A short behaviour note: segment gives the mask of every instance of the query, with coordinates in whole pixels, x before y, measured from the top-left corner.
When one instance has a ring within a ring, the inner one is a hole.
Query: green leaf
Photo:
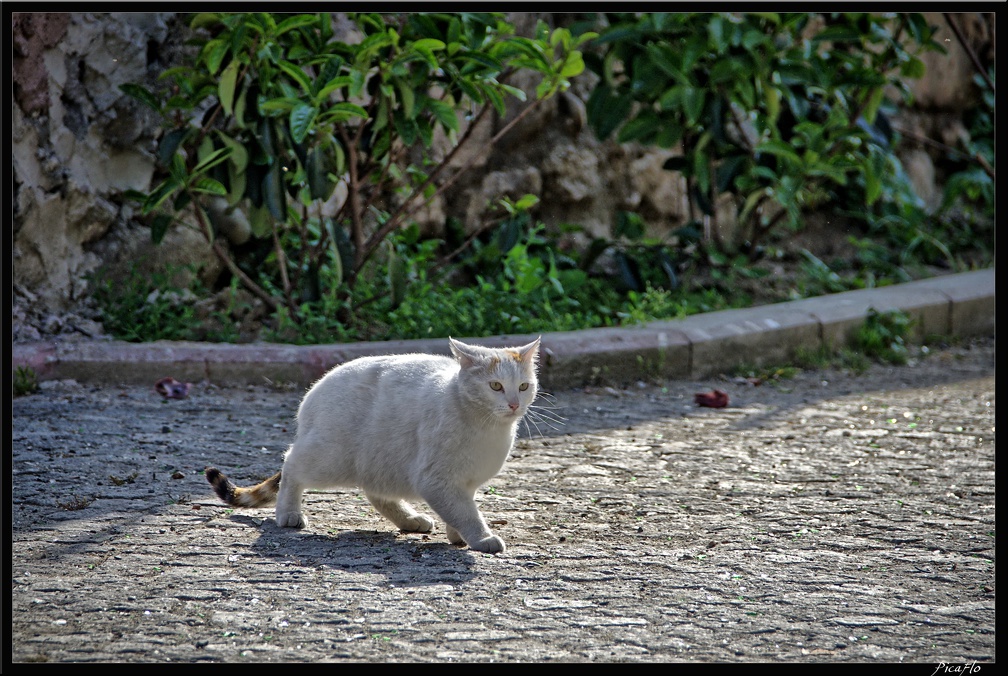
[[[186,180],[187,172],[184,160],[181,154],[177,153],[171,158],[171,162],[168,168],[169,174],[173,180],[180,184],[184,184]]]
[[[324,149],[320,147],[314,147],[308,151],[305,169],[311,198],[325,200],[331,195],[336,185],[329,180],[327,159]]]
[[[748,195],[738,218],[739,223],[745,223],[745,222],[758,204],[764,199],[767,193],[766,189],[761,188],[752,192]]]
[[[136,99],[153,110],[158,113],[162,113],[160,100],[148,90],[138,85],[127,83],[119,86],[119,89],[124,93]]]
[[[193,176],[204,173],[213,167],[227,160],[233,150],[229,147],[225,147],[214,151],[205,156],[196,166],[193,170]]]
[[[860,32],[853,27],[849,26],[835,25],[826,28],[813,36],[812,39],[813,44],[823,42],[856,42],[861,40],[862,36]]]
[[[649,43],[646,48],[648,54],[652,63],[659,69],[671,77],[680,84],[690,87],[694,86],[693,81],[679,68],[675,64],[681,61],[681,58],[676,51],[670,45],[664,44]]]
[[[120,194],[126,200],[142,202],[147,198],[147,193],[133,189],[126,189]]]
[[[360,96],[366,81],[366,72],[358,68],[356,68],[350,72],[351,84],[349,90],[350,97],[355,98]]]
[[[292,137],[297,144],[302,143],[312,129],[312,126],[319,113],[319,108],[302,103],[291,110],[290,115],[290,127]]]
[[[239,65],[238,61],[232,60],[221,74],[220,80],[218,86],[218,96],[225,113],[229,117],[233,115],[233,104]]]
[[[283,222],[287,219],[286,197],[282,164],[278,161],[274,161],[263,178],[262,189],[264,201],[272,217],[277,221]]]
[[[189,189],[195,192],[225,196],[227,195],[227,190],[225,186],[218,181],[214,179],[206,177],[196,178],[189,186]]]
[[[874,124],[877,116],[878,111],[885,97],[885,90],[880,87],[873,91],[866,104],[863,111],[863,115],[866,122],[870,125]]]
[[[234,206],[246,196],[246,190],[248,183],[248,173],[243,170],[238,170],[232,163],[228,163],[228,175],[229,191],[227,197],[229,206]]]
[[[540,199],[535,194],[524,194],[514,205],[515,209],[522,211],[530,209],[539,203]]]
[[[167,232],[169,225],[173,222],[173,218],[169,215],[165,214],[157,214],[154,218],[151,224],[151,239],[154,244],[160,244]]]
[[[189,27],[194,30],[203,27],[211,26],[222,22],[219,14],[215,13],[197,13],[192,18],[190,22]]]
[[[684,129],[676,120],[662,119],[660,128],[655,137],[654,143],[660,147],[665,148],[671,148],[677,145],[682,138]]]
[[[706,93],[704,89],[695,87],[685,87],[683,90],[683,106],[688,125],[696,125],[700,121],[706,101]]]
[[[575,51],[568,54],[566,58],[559,74],[564,78],[570,78],[578,75],[584,71],[585,65],[581,52]]]
[[[158,147],[158,161],[163,166],[169,166],[180,145],[190,132],[192,128],[186,127],[182,127],[168,132],[161,140]]]
[[[252,233],[257,238],[261,239],[269,236],[272,232],[274,222],[269,209],[265,206],[257,207],[253,205],[249,209],[248,215]]]
[[[412,43],[412,47],[416,49],[421,49],[429,51],[439,51],[445,49],[445,44],[442,40],[429,38],[425,38],[416,41]]]
[[[586,104],[586,112],[588,121],[594,130],[597,137],[601,140],[606,140],[626,119],[633,107],[633,100],[629,95],[625,95],[604,84],[599,84],[592,91]]]
[[[248,152],[243,144],[222,131],[218,130],[217,136],[225,147],[231,150],[231,152],[228,158],[232,166],[239,172],[244,172],[248,164]]]
[[[304,26],[312,26],[319,22],[319,15],[306,14],[293,16],[282,21],[277,27],[274,36],[277,37],[296,28]]]
[[[206,58],[207,67],[210,75],[215,75],[219,69],[224,58],[228,52],[229,46],[224,40],[211,40],[204,47]]]
[[[765,153],[779,157],[795,165],[801,165],[801,159],[794,151],[792,146],[781,141],[770,139],[759,144],[755,150],[758,153]]]
[[[458,97],[463,101],[468,100],[477,105],[481,105],[485,102],[486,97],[477,84],[467,78],[459,78],[454,82],[462,91],[463,96]]]
[[[498,114],[502,117],[506,114],[506,106],[502,96],[496,88],[490,87],[486,87],[482,90],[486,97],[494,107]]]
[[[498,83],[498,87],[503,91],[510,94],[520,101],[525,103],[527,96],[525,91],[517,87],[516,87],[502,83]]]
[[[902,77],[912,79],[918,79],[922,77],[926,74],[926,67],[923,61],[916,57],[912,57],[900,65],[900,73]]]
[[[632,119],[625,124],[620,130],[617,136],[617,140],[620,144],[632,141],[639,141],[643,143],[648,143],[657,133],[659,129],[659,125],[657,115],[652,111],[645,109]]]
[[[641,216],[635,212],[625,211],[617,211],[617,220],[612,233],[617,237],[624,237],[631,241],[635,241],[641,239],[645,233],[645,223]]]
[[[416,116],[415,103],[415,94],[412,88],[406,83],[396,79],[396,84],[399,94],[399,100],[403,114],[408,119],[412,119]]]
[[[358,105],[346,102],[342,102],[334,105],[324,112],[321,117],[326,120],[330,120],[338,122],[347,120],[353,117],[367,118],[368,114],[366,110]],[[375,117],[380,120],[380,115]]]
[[[707,29],[710,44],[718,54],[723,54],[728,46],[725,37],[723,20],[719,15],[713,14],[709,22]]]
[[[277,63],[277,66],[297,82],[305,94],[311,94],[311,81],[303,69],[295,64],[285,60],[282,60]]]
[[[317,92],[313,98],[317,106],[324,103],[328,96],[334,91],[338,89],[352,84],[352,79],[350,75],[339,76],[332,79],[323,87]]]
[[[258,103],[260,113],[281,112],[286,113],[303,102],[299,98],[291,97],[264,100],[261,99]]]
[[[459,127],[459,123],[454,108],[450,105],[441,101],[432,99],[428,99],[427,106],[431,111],[436,119],[440,122],[442,126],[451,131],[458,131]]]
[[[483,52],[467,51],[460,53],[460,56],[470,62],[467,66],[463,67],[461,72],[465,75],[484,69],[494,73],[498,73],[502,71],[504,67],[501,61]]]
[[[400,256],[392,249],[389,254],[388,269],[388,274],[391,291],[391,307],[394,309],[399,306],[406,297],[407,277],[407,266]]]
[[[156,187],[147,197],[141,209],[141,214],[146,215],[155,210],[177,190],[182,187],[182,183],[172,178],[168,178]]]

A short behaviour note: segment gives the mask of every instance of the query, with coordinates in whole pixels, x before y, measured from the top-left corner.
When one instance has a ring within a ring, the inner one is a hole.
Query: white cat
[[[240,489],[215,468],[208,467],[205,474],[220,498],[235,507],[260,507],[276,502],[276,521],[279,526],[301,528],[307,524],[301,510],[302,494],[307,488],[361,487],[372,505],[404,532],[431,532],[434,521],[413,509],[405,500],[423,499],[445,523],[448,541],[484,552],[504,552],[506,543],[489,529],[474,500],[475,490],[498,473],[512,448],[519,423],[538,393],[537,369],[540,339],[516,348],[491,349],[448,339],[454,358],[424,354],[366,357],[347,362],[331,370],[307,392],[298,410],[296,439],[287,452],[281,472],[255,486]]]

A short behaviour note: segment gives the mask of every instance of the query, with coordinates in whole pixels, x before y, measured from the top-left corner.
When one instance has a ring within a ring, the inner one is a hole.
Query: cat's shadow
[[[231,514],[231,520],[259,530],[261,535],[250,545],[255,554],[278,559],[307,568],[317,569],[321,566],[353,573],[372,573],[383,575],[389,583],[399,586],[455,585],[473,579],[476,575],[476,557],[483,555],[448,543],[443,533],[435,533],[429,536],[399,533],[394,531],[346,530],[326,533],[280,528],[272,518],[258,519],[247,515]]]

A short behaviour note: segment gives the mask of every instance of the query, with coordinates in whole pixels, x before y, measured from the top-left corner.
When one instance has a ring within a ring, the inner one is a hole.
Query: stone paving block
[[[986,269],[924,280],[911,283],[915,288],[937,290],[949,299],[950,307],[949,326],[944,334],[961,337],[994,336],[995,328],[995,273],[993,269]]]
[[[818,321],[809,311],[791,308],[789,304],[780,304],[700,314],[672,322],[658,322],[648,325],[653,331],[659,327],[669,331],[681,330],[691,343],[690,376],[696,378],[727,372],[735,367],[748,364],[759,365],[788,362],[798,348],[816,349],[821,343],[821,333]]]
[[[947,335],[949,331],[949,302],[946,296],[935,288],[918,288],[911,283],[872,289],[856,290],[790,302],[787,304],[797,310],[811,313],[821,324],[823,343],[834,348],[849,345],[868,316],[871,309],[881,313],[899,310],[905,312],[913,318],[912,336],[918,341],[929,335]]]
[[[580,386],[591,383],[626,384],[642,379],[687,377],[689,373],[690,344],[684,333],[674,328],[649,327],[617,328],[605,328],[545,334],[543,338],[543,350],[540,361],[540,378],[547,389],[557,389]]]

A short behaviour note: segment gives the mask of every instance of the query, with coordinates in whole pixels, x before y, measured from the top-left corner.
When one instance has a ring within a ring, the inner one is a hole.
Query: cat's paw
[[[446,525],[446,532],[447,538],[451,544],[463,546],[467,544],[465,540],[457,530],[450,526]]]
[[[282,513],[278,512],[276,515],[276,522],[278,526],[286,528],[295,528],[300,529],[308,525],[302,513],[298,512],[288,512]]]
[[[401,530],[405,532],[428,533],[432,531],[434,524],[432,519],[422,514],[418,514],[404,520]]]
[[[506,548],[504,541],[499,537],[495,535],[490,536],[469,544],[470,549],[477,551],[488,553],[503,553]]]

